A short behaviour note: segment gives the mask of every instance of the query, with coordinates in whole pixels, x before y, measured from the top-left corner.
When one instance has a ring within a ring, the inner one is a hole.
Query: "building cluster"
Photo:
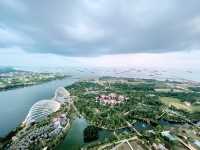
[[[70,121],[66,118],[68,117],[64,114],[62,114],[58,117],[53,119],[53,124],[55,129],[59,129],[64,127],[62,126],[64,126]]]
[[[96,101],[98,101],[103,104],[110,105],[114,105],[119,104],[125,101],[126,99],[127,101],[127,97],[123,96],[124,95],[119,95],[115,93],[111,93],[107,95],[98,95],[100,96],[96,97]]]
[[[196,129],[190,127],[190,126],[186,124],[187,125],[184,125],[179,128],[173,128],[170,130],[166,130],[162,132],[161,133],[162,136],[167,140],[171,142],[179,142],[185,147],[188,149],[194,150],[199,149],[200,149],[200,145],[199,134],[198,130],[194,130]]]
[[[48,142],[51,141],[63,132],[70,124],[69,125],[69,120],[65,114],[62,114],[56,118],[53,118],[53,119],[50,124],[38,128],[34,128],[30,130],[26,131],[20,132],[15,136],[12,138],[12,142],[11,145],[8,145],[7,148],[12,150],[15,149],[30,149],[31,145],[36,145],[40,147],[41,148],[46,147]]]
[[[153,150],[168,150],[165,146],[164,144],[158,143],[159,144],[153,143],[152,146]]]
[[[170,141],[176,141],[177,139],[175,136],[170,133],[170,131],[165,131],[161,132],[161,134],[162,136]]]

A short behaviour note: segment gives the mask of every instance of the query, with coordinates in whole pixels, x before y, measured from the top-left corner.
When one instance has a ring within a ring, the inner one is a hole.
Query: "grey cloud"
[[[0,47],[11,47],[15,46],[20,47],[29,52],[50,53],[73,56],[93,56],[105,54],[132,53],[156,53],[183,50],[198,49],[200,48],[200,30],[199,25],[200,21],[200,1],[196,0],[185,1],[181,0],[170,0],[166,1],[154,0],[73,0],[61,0],[57,1],[53,0],[29,0],[2,0],[0,3],[0,24],[10,29],[16,37],[21,38],[20,42],[13,42],[13,38],[5,40],[0,37]],[[3,31],[2,27],[0,26],[0,31]]]

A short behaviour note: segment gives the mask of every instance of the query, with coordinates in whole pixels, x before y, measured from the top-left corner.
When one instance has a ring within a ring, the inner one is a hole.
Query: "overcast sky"
[[[200,47],[200,1],[198,0],[103,0],[8,0],[0,0],[0,65],[56,65],[92,64],[98,61],[97,65],[121,65],[148,64],[151,62],[153,66],[158,63],[162,65],[174,65],[170,62],[166,62],[165,58],[173,59],[178,64],[182,64],[193,67],[200,64],[200,55],[199,51]]]

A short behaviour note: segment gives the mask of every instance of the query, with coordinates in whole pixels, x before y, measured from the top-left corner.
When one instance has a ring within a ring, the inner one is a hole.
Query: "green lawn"
[[[189,112],[200,112],[200,105],[194,105],[196,104],[192,105],[193,104],[189,105],[186,105],[184,101],[183,103],[180,99],[169,97],[160,97],[161,102],[170,107],[171,106],[177,107],[176,108],[181,110],[185,110]]]

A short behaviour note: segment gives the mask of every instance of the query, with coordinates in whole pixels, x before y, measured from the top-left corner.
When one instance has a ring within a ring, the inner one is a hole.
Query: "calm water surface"
[[[5,135],[13,129],[24,120],[31,106],[36,102],[42,99],[47,99],[51,98],[54,94],[56,88],[60,86],[66,86],[71,84],[78,80],[79,79],[67,78],[66,79],[53,81],[39,85],[32,86],[23,88],[20,88],[12,90],[0,92],[0,137]],[[83,133],[84,129],[88,126],[87,121],[83,118],[78,118],[73,121],[70,129],[62,144],[58,146],[58,150],[62,150],[69,149],[78,150],[83,144],[84,146]],[[142,123],[138,123],[135,125],[138,130],[146,128],[151,128],[146,124]],[[109,133],[106,131],[101,131],[99,134],[99,140],[103,140]],[[126,75],[124,75],[120,74],[119,76],[137,77],[137,74],[131,74],[130,72],[130,75],[126,73]],[[97,75],[95,74],[92,73],[83,77],[88,77],[88,76],[92,77]],[[107,73],[101,71],[98,75],[107,75]],[[108,75],[112,75],[115,76],[117,75],[109,72],[108,71]],[[191,75],[193,78],[190,79],[195,79],[200,81],[199,78],[194,78],[194,75]]]
[[[71,84],[78,80],[76,79],[71,78],[67,78],[65,79],[52,81],[38,85],[15,89],[7,91],[0,92],[0,137],[4,136],[21,123],[25,118],[31,106],[36,102],[42,99],[47,99],[51,98],[54,94],[55,90],[60,86],[66,86]]]
[[[88,121],[83,118],[76,118],[72,123],[71,128],[70,128],[68,133],[63,142],[58,146],[57,150],[64,150],[68,149],[71,150],[80,150],[82,146],[86,145],[87,143],[84,142],[84,137],[83,133],[85,128],[88,126]],[[104,130],[103,129],[98,131],[98,139],[99,141],[103,141],[109,137],[112,133],[112,131]],[[92,141],[95,142],[97,141]]]
[[[57,150],[67,150],[65,149],[74,150],[78,150],[84,145],[83,132],[84,130],[88,125],[87,121],[83,118],[76,118],[72,123],[71,127],[64,140],[58,147]]]

